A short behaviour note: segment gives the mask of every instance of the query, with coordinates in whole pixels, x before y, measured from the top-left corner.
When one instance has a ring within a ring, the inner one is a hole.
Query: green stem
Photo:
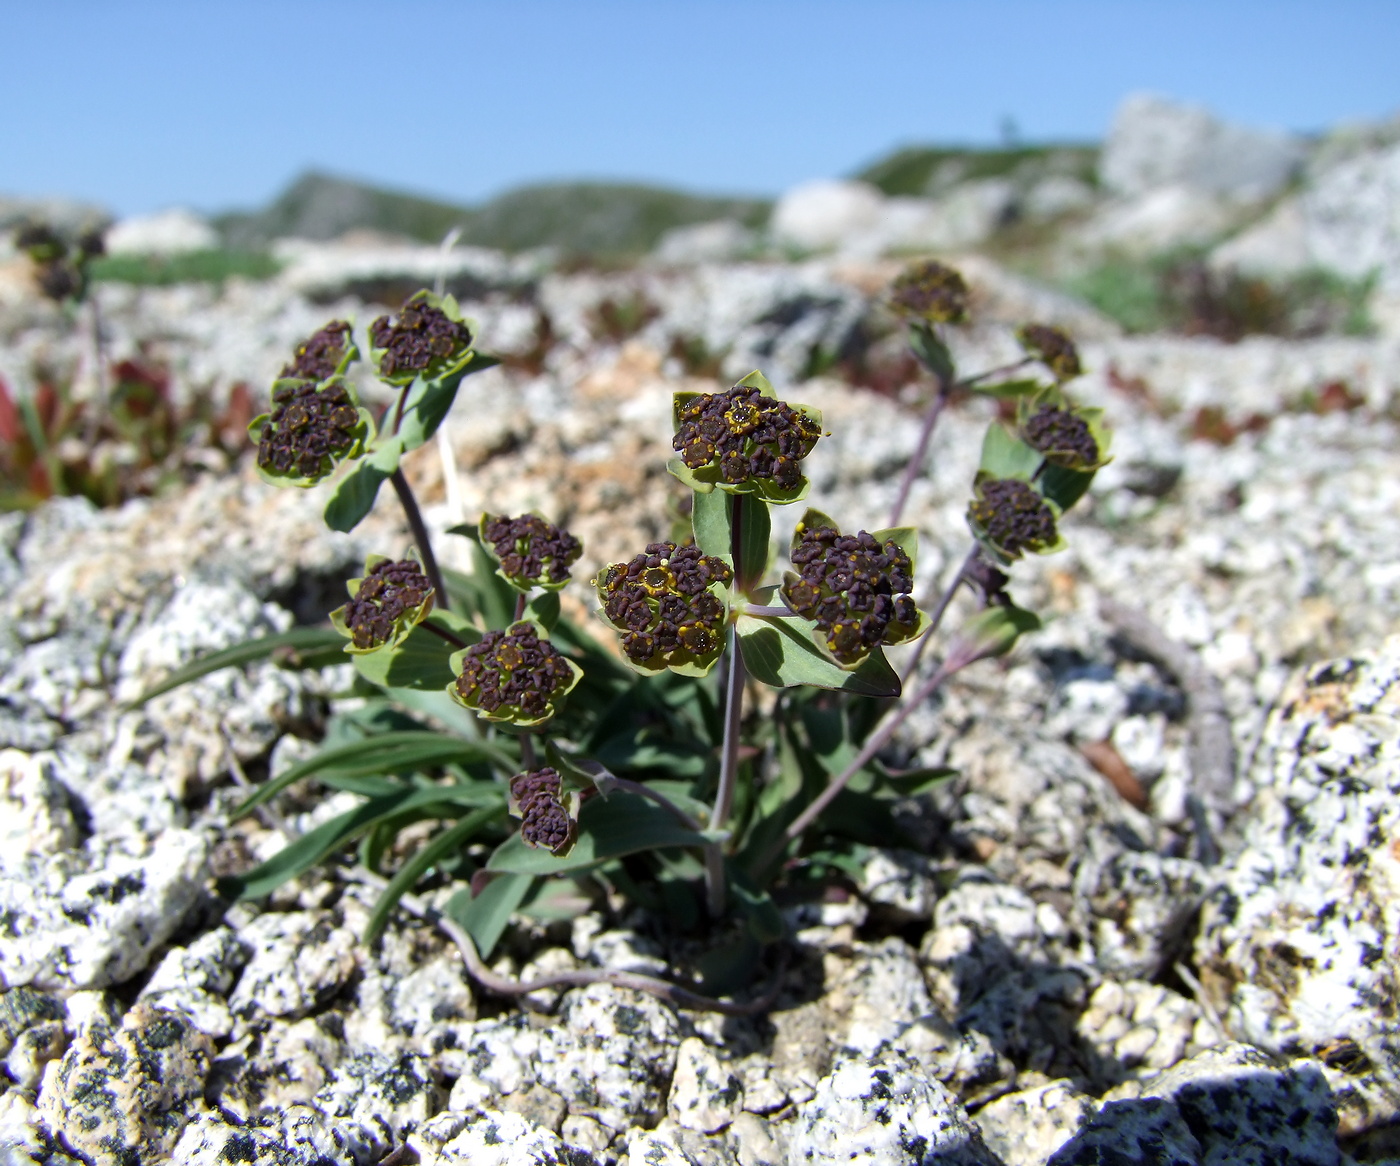
[[[721,766],[715,804],[709,823],[710,830],[722,829],[732,809],[737,779],[743,692],[746,673],[736,631],[731,626],[727,665]],[[722,917],[727,903],[727,890],[722,842],[708,843],[705,850],[705,862],[708,911],[713,918]],[[732,498],[731,549],[735,581],[745,578],[742,549],[745,496],[736,494]]]
[[[799,838],[840,793],[856,773],[873,759],[910,715],[925,702],[945,680],[980,657],[977,648],[955,648],[933,675],[911,696],[904,700],[868,739],[858,754],[840,774],[831,780],[821,794],[789,825],[780,839],[760,856],[751,869],[756,872],[766,870],[779,859],[786,846]]]
[[[435,606],[445,611],[451,611],[447,590],[433,551],[429,534],[411,488],[401,468],[396,468],[390,478],[404,512],[422,559],[424,570],[435,591]]]

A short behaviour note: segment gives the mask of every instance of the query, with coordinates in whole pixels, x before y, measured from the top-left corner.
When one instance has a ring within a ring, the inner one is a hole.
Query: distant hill
[[[1009,178],[1025,183],[1053,175],[1076,178],[1092,186],[1097,184],[1098,146],[1083,144],[1063,144],[994,148],[919,146],[901,148],[863,168],[852,177],[871,183],[888,195],[924,196],[940,194],[964,181],[987,178]]]
[[[771,205],[762,199],[710,197],[639,185],[581,182],[533,185],[507,192],[478,207],[458,206],[347,179],[311,172],[299,178],[261,212],[227,214],[215,220],[230,250],[251,250],[266,247],[273,239],[292,236],[326,241],[355,229],[369,229],[435,243],[454,227],[462,229],[462,242],[513,251],[552,245],[571,255],[625,256],[648,252],[664,232],[673,227],[728,217],[756,226],[766,219]]]

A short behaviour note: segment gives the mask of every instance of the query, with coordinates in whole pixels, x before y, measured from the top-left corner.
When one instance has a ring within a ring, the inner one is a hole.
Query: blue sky
[[[1310,132],[1344,120],[1375,119],[1400,110],[1400,3],[1395,0],[962,0],[644,0],[510,0],[503,2],[260,0],[0,0],[5,49],[0,81],[0,193],[69,195],[98,201],[125,215],[181,203],[208,210],[260,205],[309,166],[469,203],[521,183],[564,177],[619,178],[725,192],[772,194],[805,179],[847,173],[899,144],[922,142],[994,143],[1008,117],[1027,141],[1101,138],[1122,95],[1145,88],[1204,105],[1241,122]]]

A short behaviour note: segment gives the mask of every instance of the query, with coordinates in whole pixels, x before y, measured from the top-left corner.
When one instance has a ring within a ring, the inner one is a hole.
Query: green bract
[[[521,619],[502,631],[488,631],[477,643],[451,654],[450,666],[457,679],[446,689],[453,700],[488,720],[528,728],[540,725],[554,717],[558,704],[577,684],[583,671],[552,646],[542,625]]]
[[[801,463],[821,436],[821,415],[818,410],[777,400],[772,386],[760,372],[753,372],[729,390],[716,394],[680,392],[673,397],[673,420],[676,430],[672,445],[681,456],[668,464],[669,471],[697,492],[711,492],[716,486],[730,494],[751,494],[764,501],[784,505],[804,498],[811,484],[801,472]]]
[[[682,675],[703,676],[713,668],[724,648],[728,618],[728,587],[734,575],[728,558],[704,554],[700,548],[667,542],[649,544],[646,550],[628,562],[614,564],[604,569],[594,581],[602,606],[602,616],[623,633],[622,646],[628,662],[640,672],[651,673],[669,669]]]
[[[257,446],[257,469],[263,479],[277,486],[310,487],[325,479],[342,462],[359,457],[373,439],[375,426],[370,412],[359,405],[353,389],[338,375],[321,384],[305,379],[282,379],[272,385],[272,409],[250,422],[248,433]]]
[[[395,321],[386,315],[378,318],[370,325],[371,353],[379,378],[392,386],[405,387],[420,377],[425,381],[445,381],[461,375],[472,362],[475,327],[462,316],[455,298],[421,290],[404,303]]]
[[[352,641],[345,650],[353,654],[374,652],[401,644],[434,607],[434,592],[416,556],[397,561],[372,553],[366,560],[364,576],[346,582],[351,601],[331,613],[330,618],[333,628]]]

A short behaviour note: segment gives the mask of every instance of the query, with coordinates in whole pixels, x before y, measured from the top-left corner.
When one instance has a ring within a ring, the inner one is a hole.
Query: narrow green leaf
[[[304,872],[328,855],[373,826],[376,822],[393,813],[418,806],[433,804],[439,796],[436,791],[406,787],[399,792],[368,800],[359,806],[311,830],[250,871],[228,881],[240,898],[257,898],[269,893],[285,882]]]
[[[890,697],[899,695],[901,688],[899,680],[880,649],[876,648],[857,668],[849,671],[841,668],[822,653],[814,641],[815,623],[798,617],[760,617],[741,615],[735,626],[748,672],[761,682],[777,687],[812,686],[869,696]]]
[[[465,929],[471,937],[482,959],[489,959],[512,914],[518,909],[536,881],[534,875],[506,873],[494,878],[473,897],[469,886],[457,892],[448,903],[445,913]]]
[[[298,627],[285,632],[262,637],[207,654],[181,667],[131,702],[127,707],[133,709],[164,693],[198,678],[227,667],[239,666],[265,659],[280,650],[286,650],[297,666],[325,666],[325,653],[334,648],[337,658],[343,659],[344,639],[332,629],[320,627]],[[298,657],[316,660],[318,664],[301,664]]]
[[[706,842],[703,835],[688,829],[663,808],[638,795],[618,792],[606,797],[594,797],[584,803],[580,813],[578,840],[567,857],[556,858],[546,850],[529,848],[516,833],[495,851],[487,863],[488,870],[523,874],[557,874],[578,871],[604,861],[640,851],[664,847],[700,846]]]
[[[498,792],[496,804],[482,807],[459,821],[425,845],[402,866],[385,888],[374,907],[366,928],[365,943],[372,943],[380,935],[392,910],[402,896],[410,891],[420,878],[444,856],[454,854],[484,826],[504,814],[504,807]]]
[[[405,731],[385,734],[319,753],[294,766],[262,786],[235,810],[235,817],[242,817],[298,780],[326,770],[343,775],[367,775],[431,767],[452,762],[486,761],[505,769],[512,767],[511,759],[493,746],[433,732]]]
[[[1030,481],[1043,460],[1040,453],[1019,439],[999,423],[994,422],[989,425],[985,435],[979,463],[978,473],[994,479],[1004,479],[1013,478]]]

